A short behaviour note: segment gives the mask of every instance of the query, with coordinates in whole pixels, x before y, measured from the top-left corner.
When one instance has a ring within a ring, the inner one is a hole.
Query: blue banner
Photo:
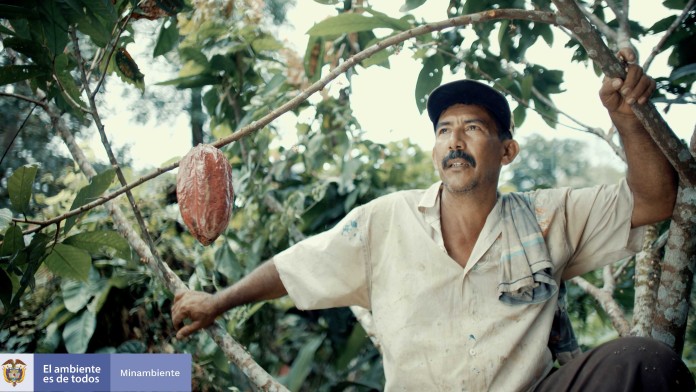
[[[63,392],[99,391],[110,392],[137,392],[142,391],[161,392],[191,392],[191,354],[22,354],[0,353],[0,366],[2,366],[3,379],[0,383],[0,392],[10,391]]]

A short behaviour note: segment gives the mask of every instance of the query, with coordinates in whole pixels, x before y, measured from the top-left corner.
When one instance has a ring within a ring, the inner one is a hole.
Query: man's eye
[[[468,125],[466,128],[467,131],[476,131],[480,130],[480,127],[477,125]]]
[[[438,130],[438,134],[443,134],[448,132],[449,130],[449,128],[441,128]]]

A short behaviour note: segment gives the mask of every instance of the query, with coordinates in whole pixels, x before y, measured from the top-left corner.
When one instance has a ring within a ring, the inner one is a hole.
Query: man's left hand
[[[634,53],[631,49],[625,48],[619,51],[618,57],[624,61],[626,65],[625,69],[627,74],[625,80],[618,78],[604,78],[599,94],[603,104],[609,112],[610,116],[615,117],[634,116],[631,107],[634,103],[642,105],[648,102],[650,97],[656,89],[656,84],[654,80],[643,72],[643,68],[635,63],[636,58]]]

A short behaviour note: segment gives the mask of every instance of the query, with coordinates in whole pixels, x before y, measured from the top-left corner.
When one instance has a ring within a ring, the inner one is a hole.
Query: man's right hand
[[[183,339],[198,330],[211,325],[219,314],[215,296],[201,291],[181,290],[175,294],[174,302],[172,308],[172,319],[174,327],[178,329],[177,335],[177,339]],[[191,322],[187,324],[183,323],[187,319]]]

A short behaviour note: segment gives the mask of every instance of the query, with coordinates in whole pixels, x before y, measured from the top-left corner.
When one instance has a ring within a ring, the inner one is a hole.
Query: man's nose
[[[449,149],[452,150],[461,150],[465,148],[465,143],[463,139],[463,133],[460,129],[456,128],[450,132],[449,145]]]

